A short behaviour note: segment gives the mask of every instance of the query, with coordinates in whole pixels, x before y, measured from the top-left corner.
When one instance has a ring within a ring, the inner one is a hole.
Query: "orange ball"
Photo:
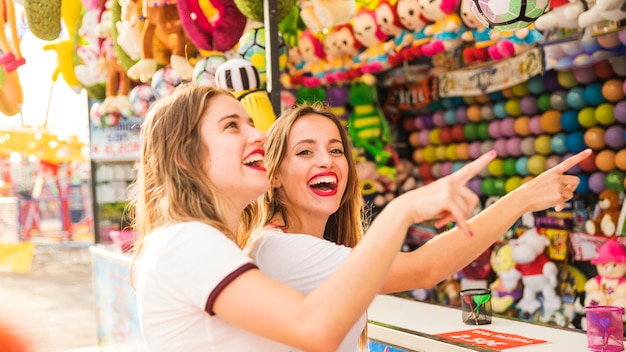
[[[531,131],[529,125],[530,121],[530,117],[526,116],[520,116],[515,119],[514,125],[514,129],[518,136],[526,136],[531,135]]]
[[[621,149],[623,150],[618,151],[615,156],[615,164],[617,168],[621,170],[626,171],[626,149]]]
[[[508,99],[515,97],[515,94],[512,88],[506,88],[501,91],[501,92],[504,97]]]
[[[480,105],[472,105],[467,108],[466,112],[468,120],[474,122],[480,122],[482,119],[481,109]]]
[[[615,163],[615,159],[616,153],[612,150],[606,149],[599,152],[596,157],[595,161],[597,169],[601,171],[608,172],[614,170],[616,166]]]
[[[535,176],[531,175],[528,175],[523,178],[521,183],[522,185],[528,182],[529,182],[534,179]]]
[[[605,141],[604,136],[605,132],[604,128],[598,127],[590,127],[584,134],[584,141],[586,145],[590,148],[595,149],[593,150],[602,149],[605,145]]]
[[[605,82],[602,87],[602,95],[609,101],[613,102],[617,102],[623,99],[624,97],[623,82],[619,79],[610,79]]]
[[[553,134],[561,131],[562,127],[560,122],[561,116],[561,112],[554,110],[548,110],[541,115],[540,121],[540,125],[544,132]]]
[[[412,154],[412,158],[414,162],[419,164],[423,162],[423,149],[417,148],[419,149],[415,149]]]
[[[417,132],[411,132],[409,136],[409,143],[412,147],[416,147],[419,146],[419,133]]]
[[[458,159],[461,160],[468,160],[470,156],[469,153],[469,144],[464,142],[462,143],[457,144],[456,149],[456,154]]]
[[[479,103],[483,104],[487,103],[491,101],[491,99],[488,94],[481,94],[483,95],[476,96],[476,101]]]

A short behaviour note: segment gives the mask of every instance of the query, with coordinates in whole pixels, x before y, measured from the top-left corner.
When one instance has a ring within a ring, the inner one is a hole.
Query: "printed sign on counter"
[[[134,160],[138,158],[141,146],[140,135],[140,126],[143,119],[134,119],[124,118],[119,124],[113,127],[102,127],[91,125],[90,131],[91,149],[91,158],[98,161],[109,161]]]
[[[435,335],[443,338],[462,342],[482,347],[500,351],[512,348],[547,343],[547,341],[535,339],[513,334],[504,333],[482,329],[472,329],[470,330],[459,331],[440,334]]]

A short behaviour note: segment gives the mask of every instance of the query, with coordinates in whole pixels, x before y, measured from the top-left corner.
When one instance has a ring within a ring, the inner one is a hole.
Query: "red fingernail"
[[[473,237],[474,235],[472,231],[469,231],[468,234],[469,237]]]

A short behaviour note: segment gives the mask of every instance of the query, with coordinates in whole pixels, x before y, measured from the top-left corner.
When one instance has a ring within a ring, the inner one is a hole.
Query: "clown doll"
[[[471,10],[469,1],[461,1],[460,11],[461,19],[468,30],[462,34],[461,38],[467,42],[471,42],[475,43],[464,48],[463,53],[463,57],[466,64],[472,64],[478,62],[486,62],[489,58],[487,47],[494,45],[499,38],[499,33],[486,27],[481,21],[479,21]]]
[[[396,6],[391,4],[390,0],[382,0],[379,4],[375,11],[376,20],[381,32],[385,34],[388,38],[383,47],[385,52],[388,53],[388,61],[391,66],[395,66],[402,61],[397,60],[399,56],[394,53],[411,44],[411,38],[408,31],[403,26],[398,15]]]
[[[376,20],[376,15],[375,11],[364,8],[358,12],[356,17],[353,22],[352,26],[355,39],[364,48],[358,56],[359,65],[361,72],[368,73],[375,73],[380,72],[388,68],[388,63],[387,54],[384,49],[386,35],[381,30]]]
[[[432,57],[442,52],[450,52],[459,46],[462,42],[461,35],[466,31],[457,12],[460,4],[460,0],[419,0],[418,2],[421,8],[423,16],[430,22],[435,22],[427,26],[424,30],[425,34],[432,37],[431,42],[422,46],[422,53],[426,56]]]
[[[400,58],[395,57],[391,60],[410,61],[422,56],[421,46],[430,41],[430,37],[425,33],[425,27],[428,21],[421,13],[421,9],[417,0],[399,0],[397,4],[397,12],[401,23],[409,32],[410,44],[400,50]]]
[[[308,87],[318,87],[324,83],[324,77],[328,62],[326,60],[326,55],[322,43],[310,30],[306,29],[299,37],[298,44],[298,52],[302,60],[301,67],[302,72],[307,74],[302,79],[303,84]]]
[[[331,84],[345,82],[352,80],[360,75],[358,68],[358,61],[353,61],[353,59],[362,48],[361,44],[356,41],[351,25],[341,25],[334,28],[331,34],[333,36],[330,45],[333,48],[330,54],[334,59],[330,60],[331,63],[330,68],[326,76],[326,81]]]

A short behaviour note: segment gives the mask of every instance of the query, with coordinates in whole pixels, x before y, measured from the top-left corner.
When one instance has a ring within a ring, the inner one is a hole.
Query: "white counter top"
[[[493,317],[491,324],[477,326],[464,324],[461,319],[461,309],[452,308],[385,295],[378,295],[368,310],[368,317],[370,321],[368,335],[373,340],[413,351],[425,352],[472,351],[494,351],[495,349],[487,347],[480,347],[476,344],[463,343],[445,339],[435,335],[475,329],[480,329],[503,334],[518,335],[525,338],[548,341],[545,343],[504,349],[504,351],[527,352],[579,352],[587,351],[587,337],[585,333],[571,329],[544,326],[508,319]]]

